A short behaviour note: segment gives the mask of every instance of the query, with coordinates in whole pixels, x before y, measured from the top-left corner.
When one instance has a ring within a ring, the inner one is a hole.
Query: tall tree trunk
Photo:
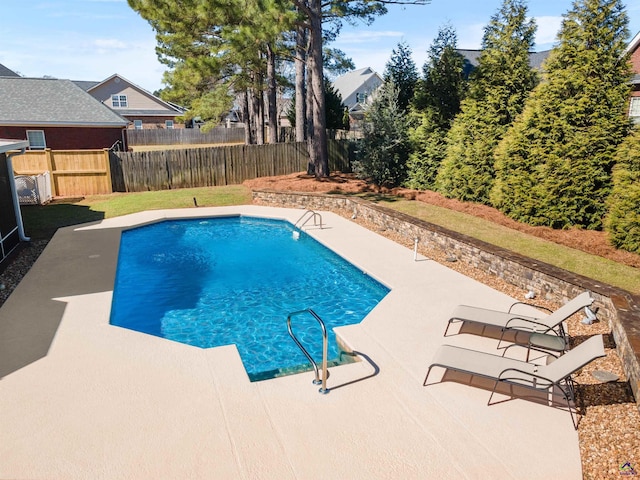
[[[253,143],[253,137],[252,132],[250,111],[249,102],[249,95],[248,90],[244,90],[246,91],[242,93],[241,98],[242,112],[243,122],[245,125],[245,144],[249,145]]]
[[[309,68],[308,72],[313,92],[312,97],[313,125],[312,130],[313,134],[308,144],[310,161],[314,166],[316,178],[329,176],[326,124],[326,109],[323,82],[322,22],[322,5],[321,0],[311,0],[310,5],[312,13],[309,18],[310,22],[310,51],[308,64]]]
[[[307,103],[305,87],[306,79],[305,72],[307,39],[306,28],[302,25],[297,26],[296,39],[295,72],[295,128],[296,142],[303,142],[306,138],[305,126],[307,113]]]
[[[275,144],[278,140],[278,123],[277,100],[276,70],[275,65],[275,54],[270,44],[267,44],[267,86],[268,108],[268,117],[269,127],[268,142],[271,144]]]

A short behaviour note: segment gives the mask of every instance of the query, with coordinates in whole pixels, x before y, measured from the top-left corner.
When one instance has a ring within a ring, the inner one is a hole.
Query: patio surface
[[[330,212],[321,212],[326,228],[304,227],[308,233],[393,289],[361,324],[338,328],[337,334],[363,361],[330,368],[329,394],[321,396],[310,372],[253,383],[249,381],[235,346],[200,349],[109,325],[109,315],[121,229],[165,218],[241,214],[298,220],[302,210],[249,206],[146,212],[60,230],[0,311],[0,478],[41,479],[336,479],[393,479],[466,478],[517,479],[582,478],[577,435],[567,411],[520,398],[486,406],[490,391],[465,384],[469,378],[423,386],[424,377],[437,346],[446,343],[497,353],[495,339],[465,334],[442,337],[450,311],[460,303],[506,309],[514,300],[420,255],[416,262],[412,251]],[[438,382],[444,371],[434,368],[429,382]],[[515,356],[523,348],[509,349]]]

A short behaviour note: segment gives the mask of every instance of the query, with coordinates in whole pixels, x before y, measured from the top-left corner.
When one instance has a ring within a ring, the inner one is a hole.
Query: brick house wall
[[[27,139],[26,130],[40,130],[44,131],[46,147],[55,150],[97,149],[110,148],[118,141],[122,142],[127,140],[124,137],[122,127],[101,128],[95,127],[62,127],[40,126],[25,127],[23,126],[0,126],[0,138],[6,138]]]

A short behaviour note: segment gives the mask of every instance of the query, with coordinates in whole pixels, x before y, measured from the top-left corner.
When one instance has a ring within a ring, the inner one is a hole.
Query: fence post
[[[54,156],[53,151],[48,147],[45,151],[45,155],[47,166],[48,171],[49,169],[52,186],[52,196],[59,196],[59,191],[54,162]]]
[[[105,148],[104,150],[103,148],[103,158],[104,166],[106,173],[106,180],[109,192],[109,193],[113,193],[113,188],[111,170],[109,153],[109,149]]]

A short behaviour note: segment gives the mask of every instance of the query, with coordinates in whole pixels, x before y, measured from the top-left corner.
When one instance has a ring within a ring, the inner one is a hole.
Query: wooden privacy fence
[[[55,150],[48,149],[39,151],[28,151],[23,154],[13,157],[14,175],[36,175],[46,171],[50,172],[52,196],[65,197],[112,193],[112,183],[109,153],[108,149],[96,150]]]
[[[49,170],[51,181],[51,192],[54,197],[68,197],[121,192],[130,192],[239,184],[245,180],[265,176],[283,175],[307,170],[308,156],[306,143],[282,143],[270,145],[246,145],[139,152],[111,152],[107,149],[97,150],[59,150],[28,151],[12,158],[15,175],[37,175]],[[351,163],[351,147],[348,141],[329,140],[328,145],[330,170],[335,171],[349,172]]]
[[[110,153],[114,191],[138,192],[142,191],[239,184],[245,180],[265,176],[283,175],[307,170],[308,156],[306,143],[282,143],[270,145],[249,145],[140,152],[114,152]],[[330,140],[328,143],[330,171],[350,172],[350,142]]]
[[[126,133],[129,146],[152,145],[199,144],[233,144],[244,143],[244,127],[234,127],[230,128],[216,127],[205,133],[201,132],[199,128],[179,129],[127,129]]]

